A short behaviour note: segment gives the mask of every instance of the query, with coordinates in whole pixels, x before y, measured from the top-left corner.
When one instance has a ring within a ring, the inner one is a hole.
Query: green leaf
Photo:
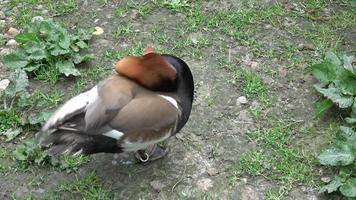
[[[76,44],[79,48],[84,49],[85,49],[89,46],[83,41],[78,41]]]
[[[5,93],[8,96],[12,97],[16,95],[16,93],[24,91],[26,91],[26,86],[27,88],[29,84],[28,77],[25,71],[21,70],[16,70],[12,72],[11,72],[9,77],[10,83],[8,87],[6,88]]]
[[[354,56],[351,56],[343,55],[343,64],[345,65],[343,65],[345,69],[349,71],[355,75],[356,75],[356,66],[354,66],[353,67],[352,62],[354,58]]]
[[[41,60],[47,58],[47,54],[45,50],[41,49],[43,50],[40,49],[36,51],[35,51],[32,53],[31,54],[29,57],[29,59],[34,60]]]
[[[3,63],[11,69],[19,69],[25,67],[29,62],[26,55],[22,53],[17,52],[9,54],[3,57]]]
[[[79,76],[80,74],[79,70],[75,68],[74,63],[72,61],[66,60],[61,60],[56,63],[56,67],[58,68],[61,73],[65,74],[65,76],[73,75],[74,76]]]
[[[78,54],[74,54],[73,58],[73,62],[76,64],[83,63],[81,62],[86,62],[94,59],[94,55],[92,54],[80,55],[82,54],[76,53]]]
[[[25,67],[24,70],[28,72],[30,72],[38,70],[40,68],[41,64],[33,63],[31,63]]]
[[[68,34],[69,33],[63,32],[64,33],[60,34],[59,41],[59,43],[58,43],[60,47],[62,47],[64,49],[69,49],[70,45],[70,38]]]
[[[4,141],[8,142],[11,141],[17,137],[18,135],[22,133],[22,128],[19,128],[15,129],[10,129],[5,132],[1,133],[2,135],[6,136],[6,140]]]
[[[82,40],[87,41],[91,39],[93,35],[91,34],[94,32],[94,28],[87,30],[82,29],[78,29],[77,36],[78,34],[78,38],[80,38]]]
[[[324,100],[317,102],[316,107],[316,111],[314,115],[314,118],[320,118],[320,116],[324,114],[326,110],[327,110],[333,106],[333,102],[332,101],[328,99],[324,99]]]
[[[346,119],[345,117],[345,121],[350,124],[356,124],[356,118],[351,117],[347,117]]]
[[[337,191],[340,186],[343,185],[342,180],[339,176],[335,176],[335,177],[331,182],[326,185],[323,186],[320,190],[320,192],[326,192],[331,193]]]
[[[344,196],[349,197],[351,198],[356,197],[356,178],[351,177],[340,187],[340,191]]]
[[[50,51],[51,55],[56,56],[68,54],[70,51],[67,49],[62,49],[61,47],[57,46]]]
[[[24,32],[26,33],[21,33],[16,36],[15,38],[18,43],[23,44],[24,44],[31,41],[33,42],[37,42],[39,41],[36,34],[31,32]]]
[[[356,96],[356,75],[351,72],[346,70],[342,68],[340,68],[338,73],[337,80],[334,81],[336,86],[337,87],[341,89],[344,94],[349,94],[355,96]]]
[[[40,124],[44,123],[49,118],[52,113],[46,112],[42,112],[38,113],[34,113],[36,114],[32,113],[28,118],[28,120],[31,125]]]
[[[341,62],[337,55],[334,53],[330,51],[328,52],[327,52],[325,57],[325,61],[330,63],[336,66],[341,66]]]
[[[341,132],[341,136],[345,139],[346,139],[347,145],[353,149],[356,150],[356,133],[353,129],[349,127],[341,126],[340,128]],[[354,156],[356,156],[356,153],[354,153]]]
[[[319,162],[323,165],[339,166],[340,165],[345,166],[351,164],[354,160],[355,156],[354,156],[352,151],[349,146],[345,145],[340,145],[340,148],[331,148],[326,150],[318,156]]]
[[[325,84],[327,84],[335,80],[336,78],[336,73],[337,67],[333,64],[329,62],[322,62],[324,63],[316,64],[312,65],[311,67],[313,75],[321,82]]]
[[[353,103],[353,97],[342,94],[340,90],[334,87],[324,88],[319,87],[321,86],[315,85],[314,84],[315,89],[329,99],[335,103],[341,108],[346,108],[351,107],[351,106]]]

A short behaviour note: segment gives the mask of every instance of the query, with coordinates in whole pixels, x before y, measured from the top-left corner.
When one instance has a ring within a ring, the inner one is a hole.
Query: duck
[[[156,53],[154,48],[148,46],[144,51],[142,56],[127,56],[118,61],[115,66],[116,73],[101,81],[92,88],[69,99],[50,116],[36,135],[37,140],[41,146],[47,150],[50,155],[54,156],[63,154],[82,155],[101,153],[116,153],[135,152],[136,157],[139,161],[144,162],[161,158],[167,154],[169,148],[164,148],[157,144],[177,134],[186,125],[191,112],[194,93],[194,83],[193,76],[189,67],[183,60],[173,55]]]

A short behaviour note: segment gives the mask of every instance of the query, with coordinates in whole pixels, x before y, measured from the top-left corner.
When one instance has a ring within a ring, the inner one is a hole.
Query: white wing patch
[[[97,86],[94,87],[88,91],[80,94],[74,97],[69,100],[54,113],[48,120],[44,126],[43,125],[42,131],[46,131],[54,126],[55,126],[62,122],[67,117],[65,116],[76,114],[80,112],[85,110],[87,106],[98,98],[98,95]]]
[[[110,131],[109,131],[103,134],[104,135],[108,137],[110,137],[114,139],[119,140],[124,134],[121,132],[116,130],[112,130]]]
[[[178,106],[178,105],[177,101],[173,98],[169,96],[163,95],[157,95],[163,98],[172,104],[175,108],[179,109]]]
[[[171,131],[169,130],[164,136],[158,139],[154,140],[147,141],[143,142],[144,141],[131,142],[126,139],[121,145],[121,146],[125,152],[129,152],[134,151],[146,149],[147,147],[151,145],[156,144],[167,139],[171,135],[170,133]]]

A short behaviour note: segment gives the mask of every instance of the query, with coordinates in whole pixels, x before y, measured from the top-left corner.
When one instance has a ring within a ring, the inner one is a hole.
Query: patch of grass
[[[270,189],[269,191],[268,189],[266,196],[265,194],[264,200],[281,200],[285,199],[283,197],[283,195],[279,194],[279,193],[278,189]]]
[[[127,16],[127,15],[129,11],[127,6],[120,5],[119,7],[114,10],[114,15],[118,17],[123,17]]]
[[[92,172],[88,173],[85,177],[81,178],[80,179],[77,175],[75,180],[71,182],[60,185],[56,191],[60,193],[64,192],[68,193],[71,197],[71,199],[75,199],[79,197],[80,199],[95,200],[99,199],[102,200],[106,200],[113,199],[113,195],[101,182],[99,178],[93,170]]]
[[[131,24],[123,24],[118,27],[116,32],[114,33],[114,37],[117,39],[121,39],[133,37],[134,34],[135,36],[135,33]]]
[[[0,128],[0,132],[6,131],[7,130],[11,128],[16,128],[20,126],[22,121],[22,117],[16,110],[12,109],[8,110],[0,110],[0,122],[1,120]]]
[[[279,195],[286,195],[290,189],[300,183],[304,184],[313,185],[316,172],[316,165],[315,158],[300,151],[293,146],[294,141],[293,136],[294,133],[292,129],[285,124],[279,124],[271,128],[263,129],[250,133],[249,136],[259,144],[258,148],[250,151],[242,155],[238,162],[232,167],[232,173],[238,176],[244,173],[254,176],[262,176],[268,180],[275,180],[280,186],[280,191]]]
[[[267,91],[268,91],[266,86],[260,77],[255,73],[251,71],[245,70],[235,70],[234,74],[234,78],[242,82],[242,93],[246,96],[253,99],[257,99],[265,103],[269,102]]]
[[[45,165],[54,167],[63,171],[70,173],[77,170],[81,166],[88,162],[89,162],[89,157],[83,156],[78,156],[64,155],[57,157],[52,157],[47,154],[47,152],[43,151],[39,145],[35,141],[31,140],[27,140],[22,144],[18,145],[13,153],[13,158],[17,163],[16,169],[27,170],[31,166],[45,166]]]
[[[181,12],[186,11],[191,7],[193,3],[187,0],[164,0],[162,1],[157,1],[159,2],[161,6],[165,7],[174,12]]]
[[[47,9],[50,16],[58,16],[63,15],[74,12],[74,11],[78,9],[78,4],[77,0],[65,0],[61,1],[51,0],[30,0],[26,1],[18,0],[13,0],[9,2],[9,7],[14,10],[18,10],[14,13],[15,15],[15,20],[17,24],[22,26],[30,23],[32,18],[35,16],[39,15],[43,15],[40,11],[40,10],[35,8],[39,5],[43,5],[43,9]]]

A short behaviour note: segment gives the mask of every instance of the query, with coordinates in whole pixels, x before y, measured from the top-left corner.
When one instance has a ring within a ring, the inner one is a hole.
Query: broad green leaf
[[[34,60],[41,60],[47,58],[47,54],[45,50],[41,49],[43,50],[40,49],[36,51],[35,51],[29,55],[29,59]]]
[[[352,128],[344,126],[340,126],[341,133],[342,137],[346,139],[347,143],[347,145],[348,145],[352,148],[356,149],[356,133]],[[354,155],[355,157],[356,155],[356,154]]]
[[[78,38],[80,38],[82,40],[86,41],[91,39],[93,35],[92,34],[94,30],[94,28],[87,30],[82,29],[78,29],[77,36],[78,34]]]
[[[63,32],[64,33],[60,34],[59,41],[59,43],[58,43],[60,47],[62,47],[64,49],[69,49],[70,45],[70,38],[68,34],[69,33]]]
[[[328,99],[324,99],[324,100],[317,102],[316,107],[316,111],[314,115],[314,118],[320,118],[320,116],[324,114],[326,110],[327,110],[333,106],[333,102],[332,101]]]
[[[356,124],[356,118],[351,117],[347,117],[346,119],[345,117],[345,121],[350,124]]]
[[[24,149],[25,148],[19,148],[23,146],[18,146],[13,153],[15,159],[21,161],[25,161],[27,158],[26,153]]]
[[[4,141],[8,142],[11,141],[16,138],[16,137],[22,133],[22,128],[19,128],[15,129],[10,129],[5,132],[1,133],[0,134],[4,135],[5,137],[6,135],[6,140]]]
[[[331,148],[326,150],[318,156],[319,162],[323,165],[339,166],[340,165],[345,166],[351,164],[354,160],[355,156],[354,156],[352,151],[349,146],[345,145],[343,145],[339,147],[341,148]]]
[[[354,66],[353,67],[352,62],[354,58],[354,56],[351,56],[343,55],[343,64],[345,65],[343,65],[345,69],[349,71],[355,75],[356,75],[356,66]]]
[[[37,124],[41,124],[43,123],[50,117],[51,113],[47,112],[41,112],[39,113],[32,113],[28,118],[29,123],[33,125]]]
[[[51,53],[51,55],[55,56],[64,55],[70,52],[68,49],[62,49],[61,47],[57,46],[53,49],[52,49],[50,53]]]
[[[65,74],[65,76],[73,75],[74,76],[79,76],[80,74],[79,70],[75,68],[75,66],[73,62],[68,60],[61,60],[56,63],[56,68],[58,68],[61,73]]]
[[[41,20],[39,27],[40,25],[39,30],[39,32],[44,35],[46,35],[50,33],[52,29],[52,28],[49,23],[48,21],[44,20],[42,22]]]
[[[336,73],[337,67],[333,64],[329,62],[322,62],[324,63],[316,64],[312,65],[311,67],[313,75],[321,82],[325,84],[327,84],[335,80],[336,78]]]
[[[79,52],[80,50],[78,46],[74,44],[73,45],[72,43],[71,48],[74,52]]]
[[[326,185],[323,186],[320,190],[320,192],[326,192],[331,193],[337,191],[338,188],[342,185],[343,185],[341,178],[339,176],[335,176],[335,177],[331,182]]]
[[[340,187],[340,191],[344,196],[349,197],[351,198],[356,197],[356,178],[351,177]]]
[[[16,93],[24,91],[26,91],[26,88],[29,84],[28,77],[25,71],[21,70],[16,70],[12,72],[11,72],[9,77],[10,83],[8,87],[6,88],[5,93],[8,96],[13,97]]]
[[[18,43],[23,44],[24,44],[31,41],[34,42],[38,42],[38,39],[36,34],[31,32],[24,32],[26,33],[21,33],[16,36],[15,38]]]
[[[334,82],[336,87],[341,89],[341,91],[345,94],[349,94],[355,96],[356,96],[356,75],[342,68],[341,67],[338,71],[338,75],[336,80]]]
[[[334,87],[324,88],[319,87],[321,86],[315,85],[314,84],[315,89],[329,99],[335,103],[341,108],[346,108],[351,107],[351,106],[353,103],[353,97],[342,94],[340,90]]]
[[[30,64],[26,66],[23,70],[28,71],[26,72],[30,72],[38,70],[42,64],[32,63],[30,63]]]
[[[88,45],[83,41],[79,41],[75,44],[82,49],[84,49],[88,47]]]
[[[327,52],[325,57],[325,61],[330,63],[336,66],[341,66],[341,62],[337,55],[334,53],[330,51],[328,52]]]
[[[89,61],[94,59],[94,55],[92,54],[88,54],[82,55],[78,53],[77,53],[73,55],[73,61],[75,64],[79,64],[80,63]]]
[[[19,69],[25,67],[29,62],[26,55],[18,52],[16,53],[17,52],[9,54],[3,57],[3,63],[11,69]]]

